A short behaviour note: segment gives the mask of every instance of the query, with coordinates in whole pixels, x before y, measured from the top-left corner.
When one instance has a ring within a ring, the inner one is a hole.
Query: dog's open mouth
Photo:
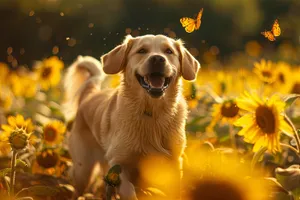
[[[137,79],[142,87],[147,90],[147,91],[152,97],[157,98],[163,95],[164,92],[168,87],[171,80],[171,77],[163,77],[165,76],[161,73],[157,72],[153,73],[152,73],[145,76],[142,76],[138,74],[136,74]]]

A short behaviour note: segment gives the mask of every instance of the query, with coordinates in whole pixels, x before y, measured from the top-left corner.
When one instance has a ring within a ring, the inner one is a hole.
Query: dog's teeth
[[[147,76],[144,76],[144,81],[148,84],[149,84]]]

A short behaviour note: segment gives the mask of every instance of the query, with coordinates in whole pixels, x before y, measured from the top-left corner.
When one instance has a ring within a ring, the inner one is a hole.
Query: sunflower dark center
[[[36,160],[39,165],[40,166],[47,169],[47,168],[51,168],[56,166],[59,160],[59,157],[57,153],[51,150],[45,150],[41,152],[37,155],[37,156]]]
[[[278,78],[281,83],[285,83],[285,77],[283,73],[280,73],[278,76]]]
[[[46,127],[44,130],[44,137],[45,141],[51,142],[55,141],[55,140],[57,137],[57,131],[52,127]]]
[[[199,182],[193,185],[195,186],[189,193],[189,199],[194,200],[198,199],[209,200],[219,200],[223,199],[238,200],[244,200],[246,199],[245,195],[241,189],[237,186],[230,182],[225,180],[204,180]]]
[[[52,68],[50,67],[45,67],[42,72],[42,77],[45,79],[49,77],[52,71]]]
[[[236,116],[237,116],[237,115],[239,111],[239,107],[235,104],[237,103],[231,102],[227,102],[223,104],[221,108],[221,115],[228,118],[232,118]]]
[[[265,77],[270,78],[272,75],[270,71],[262,71],[262,75]]]
[[[256,118],[256,122],[259,127],[264,133],[269,134],[273,134],[275,131],[276,126],[276,122],[275,117],[273,111],[269,107],[263,106],[259,106],[256,110],[256,114],[255,112]]]
[[[291,93],[298,94],[300,94],[300,83],[298,82],[296,83],[295,83],[292,89]]]

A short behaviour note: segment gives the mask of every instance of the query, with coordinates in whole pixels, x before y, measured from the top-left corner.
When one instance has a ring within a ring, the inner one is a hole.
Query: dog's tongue
[[[151,75],[149,77],[148,75],[148,80],[150,84],[151,87],[154,88],[162,88],[164,84],[165,80],[165,78],[163,76]]]

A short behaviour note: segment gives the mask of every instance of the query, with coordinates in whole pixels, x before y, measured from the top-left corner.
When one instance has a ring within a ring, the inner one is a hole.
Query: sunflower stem
[[[298,154],[298,150],[290,145],[282,143],[280,143],[281,146],[286,147],[292,150],[293,151],[297,154]]]
[[[286,121],[292,128],[295,136],[294,137],[296,141],[297,148],[297,152],[299,156],[300,154],[300,139],[296,128],[290,119],[287,115],[284,115],[284,118]]]
[[[14,196],[14,192],[15,182],[16,170],[15,172],[16,168],[16,163],[17,153],[19,153],[15,150],[13,150],[13,153],[11,163],[11,169],[10,184],[10,194],[11,200]]]
[[[232,125],[233,124],[229,124],[229,133],[231,141],[232,148],[235,150],[236,150],[236,146],[235,133],[234,129]]]

